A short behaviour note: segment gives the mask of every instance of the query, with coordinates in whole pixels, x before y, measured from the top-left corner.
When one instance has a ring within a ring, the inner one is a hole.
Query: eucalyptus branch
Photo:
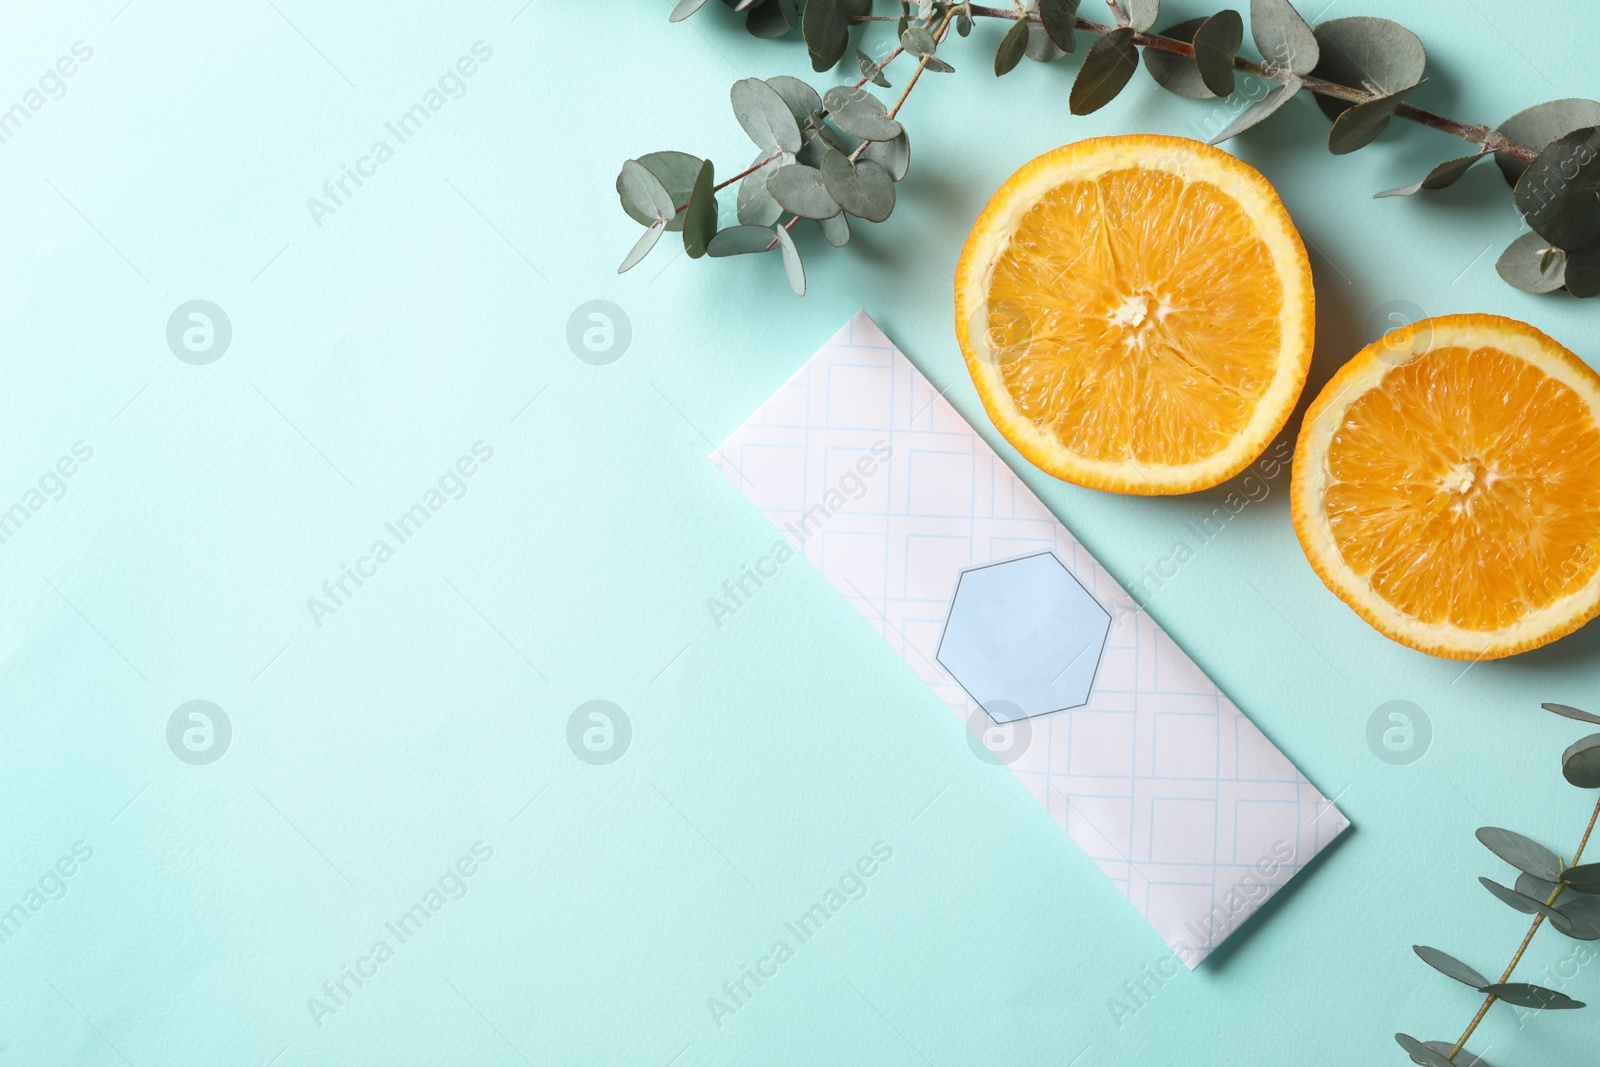
[[[1143,66],[1160,87],[1180,97],[1222,102],[1206,119],[1211,144],[1228,140],[1271,118],[1305,89],[1332,121],[1327,147],[1338,156],[1372,144],[1396,118],[1468,141],[1476,151],[1438,163],[1418,180],[1374,195],[1394,198],[1447,187],[1490,156],[1513,187],[1515,205],[1530,229],[1501,254],[1495,268],[1506,281],[1527,292],[1599,296],[1600,292],[1600,102],[1569,98],[1534,106],[1495,127],[1459,121],[1416,106],[1404,98],[1423,82],[1426,55],[1417,35],[1390,20],[1356,15],[1309,26],[1288,0],[1251,0],[1249,35],[1260,58],[1243,55],[1244,19],[1234,9],[1156,29],[1161,0],[1107,0],[1113,23],[1079,17],[1080,0],[1011,0],[1010,6],[949,0],[893,0],[894,15],[873,12],[873,0],[726,0],[758,38],[800,37],[817,72],[833,71],[871,27],[894,24],[896,38],[879,61],[854,47],[858,75],[821,93],[797,77],[745,78],[732,87],[735,116],[762,153],[730,178],[717,182],[711,162],[685,152],[650,152],[625,164],[616,184],[624,208],[645,230],[619,269],[635,266],[666,231],[682,231],[685,250],[693,259],[782,250],[788,280],[798,294],[806,288],[798,241],[788,238],[801,218],[813,221],[831,245],[849,241],[852,219],[875,223],[888,219],[911,161],[910,139],[899,119],[912,91],[928,73],[956,73],[941,53],[952,28],[966,38],[980,18],[1008,26],[993,56],[993,74],[1006,76],[1025,58],[1045,64],[1080,50],[1083,55],[1066,104],[1073,115],[1088,115],[1113,101]],[[889,107],[872,90],[893,88],[884,71],[908,53],[917,63]],[[723,228],[717,194],[736,185],[738,225]],[[677,0],[672,20],[690,17],[709,0]],[[1240,74],[1271,86],[1257,96],[1258,82],[1236,91]]]
[[[1535,917],[1497,982],[1490,982],[1467,964],[1435,948],[1413,946],[1417,955],[1436,970],[1485,994],[1485,999],[1456,1042],[1423,1042],[1401,1033],[1395,1039],[1417,1064],[1452,1066],[1497,1000],[1536,1010],[1579,1009],[1585,1005],[1558,991],[1510,980],[1539,930],[1547,922],[1561,933],[1577,940],[1600,940],[1600,863],[1580,863],[1600,818],[1600,804],[1598,800],[1570,862],[1523,835],[1490,826],[1476,831],[1480,842],[1520,872],[1514,889],[1486,879],[1479,880],[1494,896],[1518,911]],[[1600,788],[1600,734],[1592,734],[1566,749],[1562,759],[1563,776],[1573,785],[1587,789]],[[1600,725],[1600,717],[1560,704],[1544,704],[1545,709],[1568,718]]]

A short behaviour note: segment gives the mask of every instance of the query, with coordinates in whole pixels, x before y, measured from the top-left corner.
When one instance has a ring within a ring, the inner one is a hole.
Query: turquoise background
[[[1540,701],[1592,702],[1596,626],[1538,652],[1464,669],[1390,644],[1323,589],[1290,531],[1285,472],[1149,601],[1154,615],[1356,826],[1201,970],[1159,984],[1119,1026],[1108,1003],[1168,957],[1149,927],[1004,770],[973,757],[959,723],[809,566],[789,566],[719,628],[705,603],[773,542],[774,530],[704,457],[856,310],[864,306],[1118,578],[1132,584],[1228,489],[1157,501],[1081,491],[1031,469],[991,431],[951,334],[951,272],[971,220],[1012,169],[1061,142],[1111,131],[1203,132],[1209,106],[1165,96],[1144,75],[1100,114],[1073,119],[1065,107],[1075,59],[992,78],[993,23],[945,49],[958,74],[924,79],[904,111],[916,154],[891,224],[860,227],[844,251],[804,234],[812,292],[790,296],[777,258],[690,262],[666,243],[627,277],[613,271],[638,233],[611,187],[623,159],[666,147],[711,156],[730,175],[754,155],[726,105],[736,77],[809,72],[799,45],[749,40],[720,3],[673,27],[660,2],[325,5],[298,0],[112,0],[13,8],[0,44],[0,109],[17,101],[79,40],[94,54],[0,150],[0,304],[6,372],[0,509],[20,500],[80,440],[94,453],[0,550],[0,909],[21,901],[78,841],[93,854],[0,950],[0,1064],[816,1064],[1400,1063],[1392,1032],[1453,1039],[1478,1002],[1410,955],[1419,940],[1498,973],[1527,925],[1474,883],[1507,870],[1471,839],[1478,824],[1510,825],[1570,851],[1593,802],[1561,781],[1557,756],[1582,730],[1537,710]],[[1320,312],[1313,390],[1382,324],[1385,302],[1523,317],[1590,358],[1600,306],[1518,294],[1494,277],[1493,259],[1520,229],[1499,174],[1486,165],[1433,198],[1371,201],[1464,147],[1447,136],[1400,123],[1355,157],[1328,156],[1325,119],[1306,98],[1229,147],[1274,180],[1312,249]],[[1382,12],[1420,33],[1432,61],[1417,103],[1491,124],[1536,101],[1593,91],[1584,4],[1333,2],[1322,17]],[[878,841],[893,851],[866,888],[719,1028],[706,1005]],[[319,226],[306,205],[479,40],[493,52],[452,100]],[[306,604],[481,440],[494,455],[320,627]],[[493,857],[319,1027],[307,1004],[480,841]],[[1500,1007],[1476,1042],[1497,1064],[1573,1061],[1593,1050],[1594,1010],[1519,1021]],[[1408,767],[1382,762],[1367,743],[1368,717],[1389,700],[1414,701],[1432,721],[1431,749]],[[631,747],[609,766],[581,762],[567,743],[568,716],[590,699],[615,701],[632,723]],[[164,340],[168,316],[192,298],[225,308],[233,341],[214,364],[180,362]],[[166,741],[175,707],[213,700],[232,722],[232,744],[209,766],[180,762]],[[610,366],[574,358],[568,317],[594,299],[614,301],[631,321],[631,346]],[[1542,932],[1523,970],[1582,999],[1600,1000],[1600,966],[1571,966],[1573,943]],[[1165,23],[1205,10],[1172,2]]]

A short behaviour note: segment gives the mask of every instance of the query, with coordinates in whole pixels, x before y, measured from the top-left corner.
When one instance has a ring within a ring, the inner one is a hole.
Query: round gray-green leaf
[[[1484,987],[1483,992],[1517,1006],[1543,1010],[1581,1009],[1585,1004],[1557,991],[1531,984],[1513,982],[1494,984]]]
[[[746,21],[746,30],[753,36],[763,39],[777,39],[787,35],[794,26],[789,20],[784,11],[780,0],[769,0],[749,9]]]
[[[1564,704],[1552,703],[1542,703],[1542,709],[1567,718],[1600,726],[1600,717]]]
[[[802,35],[807,45],[814,71],[829,71],[842,58],[849,46],[848,17],[847,0],[807,0],[802,15]]]
[[[760,147],[769,151],[798,152],[802,144],[799,126],[783,97],[771,86],[764,81],[754,78],[746,78],[733,83],[730,95],[735,116],[747,135]]]
[[[1570,250],[1579,248],[1600,238],[1600,201],[1595,192],[1595,184],[1600,181],[1600,128],[1588,127],[1560,137],[1545,148],[1519,178],[1514,190],[1515,201],[1529,227],[1559,247]]]
[[[1560,137],[1579,129],[1600,124],[1600,102],[1581,98],[1567,98],[1540,104],[1523,110],[1501,124],[1496,131],[1511,141],[1538,152]],[[1500,151],[1497,155],[1497,161],[1508,183],[1514,185],[1528,165],[1526,161]]]
[[[720,230],[707,245],[707,254],[718,258],[736,255],[759,253],[770,250],[777,242],[774,230],[771,226],[741,225]]]
[[[797,248],[789,231],[783,227],[778,227],[775,231],[782,254],[786,275],[792,290],[797,296],[804,296],[806,291],[806,280],[803,264]]]
[[[768,180],[776,168],[768,166],[746,176],[740,183],[736,203],[738,220],[742,224],[756,226],[770,226],[776,222],[782,211],[781,207],[767,189]]]
[[[1040,24],[1028,22],[1028,39],[1024,50],[1027,58],[1036,62],[1049,63],[1061,58],[1065,53],[1052,40]]]
[[[1562,762],[1563,774],[1570,783],[1580,788],[1600,788],[1600,734],[1593,734],[1576,742],[1563,753]],[[1569,261],[1569,275],[1572,266]]]
[[[1425,67],[1425,51],[1419,38],[1409,30],[1387,19],[1365,16],[1355,16],[1323,22],[1313,31],[1321,54],[1312,75],[1349,87],[1387,97],[1415,87],[1421,80]],[[1318,104],[1331,119],[1354,105],[1331,97],[1317,96]]]
[[[674,213],[665,227],[668,232],[682,231],[684,224],[684,213],[676,209],[687,205],[703,162],[700,158],[679,151],[663,151],[645,154],[636,161],[657,178],[671,196],[674,206]],[[633,213],[630,209],[630,214],[644,226],[654,221],[653,213],[647,218]]]
[[[901,134],[892,140],[869,142],[863,153],[863,158],[872,160],[883,166],[893,180],[898,182],[904,179],[908,171],[911,158],[908,133],[903,130]]]
[[[1575,890],[1561,896],[1558,915],[1550,920],[1558,931],[1571,938],[1588,941],[1600,940],[1600,896],[1579,892]]]
[[[1138,67],[1138,53],[1132,39],[1136,31],[1124,26],[1101,36],[1088,51],[1072,87],[1069,99],[1070,113],[1081,116],[1094,112],[1116,97],[1127,84]]]
[[[853,163],[844,153],[832,149],[822,159],[821,174],[828,194],[848,213],[872,222],[883,222],[892,212],[895,201],[895,184],[887,170],[876,162],[864,158]]]
[[[900,40],[902,47],[908,52],[915,56],[921,57],[935,54],[937,47],[936,42],[931,32],[922,26],[911,26],[901,35]]]
[[[1312,71],[1320,59],[1320,50],[1315,34],[1289,0],[1251,0],[1250,15],[1252,37],[1267,66],[1302,76]]]
[[[858,48],[855,53],[858,68],[864,78],[881,87],[886,88],[892,87],[888,79],[883,75],[881,66],[875,62],[865,53]]]
[[[820,229],[828,243],[835,247],[841,247],[848,243],[850,232],[847,215],[842,212],[830,218],[817,220]]]
[[[1143,32],[1149,30],[1159,18],[1160,0],[1108,0],[1117,16],[1118,23],[1137,32]]]
[[[617,273],[622,274],[636,266],[653,248],[665,230],[665,219],[658,223],[649,225],[619,266]]]
[[[1290,74],[1283,84],[1274,88],[1248,108],[1208,143],[1217,145],[1263,121],[1272,115],[1299,92],[1304,82],[1299,76]]]
[[[699,10],[708,0],[679,0],[669,15],[669,22],[675,23],[687,18]]]
[[[1064,52],[1069,53],[1075,51],[1076,19],[1079,0],[1040,0],[1038,11],[1042,28],[1054,44]]]
[[[636,160],[626,160],[623,165],[616,184],[623,207],[631,217],[649,227],[663,226],[676,215],[676,206],[671,195],[658,177]]]
[[[885,105],[874,95],[863,88],[854,86],[837,86],[828,90],[824,97],[824,105],[836,124],[844,131],[860,139],[873,141],[892,140],[902,132],[901,124],[887,116]]]
[[[1552,882],[1559,878],[1563,862],[1554,852],[1525,836],[1515,832],[1495,827],[1484,827],[1477,830],[1475,836],[1483,845],[1496,855],[1519,870],[1543,880]]]
[[[822,109],[822,99],[808,83],[791,76],[781,75],[766,79],[768,85],[772,87],[783,99],[798,123],[802,127],[811,123]]]
[[[1440,950],[1426,946],[1414,945],[1414,952],[1426,963],[1444,975],[1475,989],[1480,989],[1490,981],[1467,964]]]
[[[1211,99],[1216,96],[1207,86],[1195,61],[1189,57],[1153,48],[1144,48],[1142,61],[1154,80],[1163,88],[1177,95],[1192,99]],[[1192,42],[1196,32],[1208,19],[1198,17],[1161,30],[1161,36],[1186,42]]]
[[[995,54],[994,69],[996,76],[1002,76],[1014,69],[1025,53],[1029,39],[1028,21],[1019,19],[1013,23],[1002,39]]]
[[[1203,21],[1193,37],[1194,63],[1206,87],[1216,96],[1230,96],[1234,89],[1234,60],[1243,38],[1243,24],[1239,13],[1230,9],[1221,11]]]
[[[767,181],[767,190],[783,208],[794,214],[804,217],[818,219],[830,217],[840,212],[840,206],[829,193],[817,168],[796,163],[786,165],[775,171]]]
[[[1589,298],[1600,294],[1600,241],[1567,252],[1564,276],[1566,289],[1576,298]]]
[[[1365,103],[1347,107],[1338,114],[1329,135],[1329,149],[1332,154],[1339,155],[1353,152],[1375,140],[1385,130],[1407,89],[1389,96]]]
[[[1382,191],[1373,195],[1377,198],[1412,195],[1421,190],[1434,190],[1448,187],[1460,179],[1471,167],[1488,154],[1486,150],[1475,154],[1451,159],[1435,165],[1422,179],[1404,186]]]
[[[1551,243],[1537,233],[1529,232],[1516,239],[1501,255],[1495,265],[1496,271],[1503,280],[1522,291],[1535,294],[1549,293],[1559,289],[1565,284],[1566,255],[1558,250],[1552,255],[1547,255],[1551,250]]]
[[[937,56],[925,56],[921,61],[922,65],[926,70],[938,73],[953,73],[955,69],[953,66]]]
[[[1480,877],[1479,881],[1483,886],[1504,903],[1523,914],[1534,915],[1541,914],[1550,919],[1557,913],[1543,901],[1511,889],[1485,877]]]
[[[1409,1054],[1413,1062],[1428,1067],[1457,1067],[1450,1059],[1409,1035],[1397,1033],[1395,1037],[1396,1042]]]
[[[706,246],[717,231],[718,209],[714,184],[714,166],[708,159],[702,164],[684,215],[684,245],[686,253],[690,258],[700,258],[705,254]]]
[[[1574,891],[1587,894],[1600,894],[1600,863],[1588,863],[1568,868],[1563,872],[1561,881]]]

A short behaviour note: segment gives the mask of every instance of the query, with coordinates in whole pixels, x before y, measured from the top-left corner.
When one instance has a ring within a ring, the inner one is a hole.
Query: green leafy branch
[[[1600,863],[1580,863],[1600,816],[1598,801],[1570,862],[1521,834],[1495,827],[1480,828],[1475,835],[1482,844],[1520,872],[1513,889],[1485,877],[1479,880],[1492,895],[1517,911],[1535,918],[1499,981],[1492,982],[1465,962],[1429,946],[1414,946],[1415,953],[1433,969],[1486,995],[1483,1003],[1457,1042],[1422,1042],[1406,1034],[1395,1034],[1396,1040],[1415,1063],[1431,1067],[1486,1067],[1481,1059],[1463,1049],[1496,1001],[1536,1010],[1578,1009],[1586,1006],[1556,990],[1510,980],[1540,927],[1547,922],[1566,937],[1588,941],[1600,940]],[[1600,732],[1581,739],[1566,750],[1562,758],[1563,776],[1575,787],[1600,790]],[[1578,721],[1600,725],[1600,717],[1563,705],[1546,703],[1544,709]]]
[[[1010,8],[944,0],[890,0],[894,14],[874,14],[874,0],[721,0],[744,17],[749,33],[767,39],[799,34],[818,73],[834,70],[853,51],[860,78],[819,93],[797,78],[743,79],[731,93],[734,115],[761,151],[753,164],[719,183],[711,162],[681,151],[652,152],[625,163],[616,185],[624,208],[645,230],[619,269],[631,269],[669,232],[680,232],[690,258],[780,251],[792,289],[803,295],[806,276],[793,232],[802,219],[815,223],[832,246],[848,243],[851,217],[870,223],[888,219],[910,163],[910,141],[898,114],[924,73],[952,74],[956,69],[940,52],[951,29],[966,38],[980,18],[1009,23],[992,57],[995,76],[1005,76],[1027,58],[1047,64],[1077,51],[1079,34],[1092,37],[1070,89],[1068,111],[1089,115],[1116,98],[1142,65],[1160,86],[1181,97],[1226,101],[1222,125],[1209,140],[1219,144],[1269,118],[1304,90],[1332,121],[1327,147],[1335,154],[1351,153],[1374,141],[1395,117],[1467,140],[1476,151],[1441,161],[1413,183],[1374,194],[1387,198],[1446,188],[1483,159],[1494,156],[1530,229],[1500,256],[1496,269],[1507,282],[1530,293],[1565,290],[1582,297],[1600,294],[1600,102],[1568,98],[1534,106],[1494,128],[1460,122],[1413,105],[1404,98],[1423,82],[1426,53],[1416,34],[1387,19],[1355,15],[1309,26],[1288,0],[1250,0],[1250,36],[1260,59],[1243,56],[1244,18],[1232,9],[1155,30],[1160,0],[1107,0],[1111,24],[1079,17],[1080,0],[1014,0]],[[877,60],[852,43],[863,26],[894,24],[896,44]],[[885,70],[906,55],[916,64],[891,107],[866,87],[893,89]],[[717,194],[737,183],[737,225],[721,230]],[[696,13],[709,0],[679,0],[669,17],[677,22]],[[1238,74],[1259,80],[1240,92]]]

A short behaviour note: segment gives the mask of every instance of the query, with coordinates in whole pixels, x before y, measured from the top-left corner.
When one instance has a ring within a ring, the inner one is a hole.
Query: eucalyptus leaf
[[[1382,97],[1389,97],[1415,87],[1421,80],[1425,67],[1425,49],[1415,34],[1391,20],[1366,16],[1355,16],[1325,21],[1314,29],[1314,35],[1319,47],[1319,61],[1311,72],[1314,76]],[[1353,105],[1333,97],[1317,96],[1317,103],[1330,118],[1336,118]]]
[[[1076,115],[1087,115],[1109,103],[1127,84],[1138,67],[1138,51],[1133,43],[1134,29],[1124,27],[1112,31],[1099,38],[1088,51],[1072,87],[1069,99],[1070,111]]]
[[[1243,112],[1222,131],[1210,140],[1209,144],[1219,144],[1265,120],[1273,114],[1298,93],[1304,84],[1299,76],[1290,74],[1283,84],[1273,89]]]
[[[869,80],[874,84],[884,88],[892,87],[888,79],[883,75],[881,66],[875,62],[865,53],[857,48],[855,55],[858,67],[863,77]]]
[[[1574,891],[1586,894],[1600,894],[1600,863],[1587,863],[1568,868],[1562,873],[1561,881]]]
[[[1385,129],[1407,90],[1376,100],[1348,107],[1339,113],[1335,119],[1328,140],[1330,152],[1336,155],[1347,154],[1367,145],[1378,137]]]
[[[1543,915],[1549,919],[1557,913],[1543,901],[1511,889],[1485,877],[1479,877],[1480,883],[1501,901],[1521,913],[1531,915]]]
[[[900,37],[901,46],[912,55],[920,57],[934,55],[937,49],[937,45],[932,33],[923,26],[912,26],[902,33]]]
[[[777,221],[782,209],[767,189],[767,183],[777,166],[769,165],[751,173],[741,180],[736,201],[737,218],[741,224],[756,226],[770,226]]]
[[[1414,952],[1426,963],[1444,975],[1475,989],[1480,989],[1489,984],[1489,980],[1467,964],[1444,952],[1427,946],[1414,945]]]
[[[1397,1033],[1395,1037],[1396,1042],[1409,1054],[1413,1062],[1428,1067],[1457,1067],[1450,1059],[1409,1035]]]
[[[958,35],[964,38],[970,35],[973,27],[973,20],[967,9],[964,7],[957,13],[955,23]]]
[[[617,273],[622,274],[636,266],[653,248],[665,230],[665,220],[647,227],[618,268]]]
[[[782,0],[768,0],[765,2],[749,9],[746,21],[746,30],[753,36],[763,39],[776,39],[787,35],[796,25],[785,15]]]
[[[843,152],[832,150],[824,156],[820,170],[828,194],[848,213],[872,222],[883,222],[891,214],[895,201],[895,186],[889,172],[875,161],[864,159],[854,162]]]
[[[1453,1061],[1448,1058],[1454,1047],[1454,1042],[1448,1041],[1431,1041],[1424,1044],[1427,1048],[1446,1057],[1453,1067],[1490,1067],[1486,1060],[1464,1050],[1455,1054]]]
[[[774,89],[783,99],[799,125],[803,127],[814,122],[823,107],[821,98],[809,84],[795,77],[783,75],[766,79],[768,85]]]
[[[1592,734],[1576,742],[1562,754],[1562,773],[1571,784],[1583,789],[1600,788],[1600,734]],[[1568,271],[1568,285],[1571,289],[1573,263],[1569,256]]]
[[[1230,9],[1221,11],[1204,20],[1194,35],[1194,63],[1205,85],[1214,95],[1222,97],[1231,95],[1234,89],[1235,74],[1234,61],[1243,39],[1243,22],[1238,12]]]
[[[1551,919],[1551,923],[1564,935],[1574,939],[1588,941],[1600,940],[1600,897],[1575,891],[1565,893],[1560,899],[1557,916]]]
[[[1315,34],[1289,0],[1250,0],[1250,19],[1253,41],[1268,66],[1303,76],[1315,69],[1320,57],[1320,49]]]
[[[687,18],[697,12],[708,0],[679,0],[669,15],[669,22],[675,23]]]
[[[1579,129],[1600,124],[1600,102],[1581,98],[1567,98],[1539,104],[1517,113],[1500,125],[1496,131],[1511,141],[1538,152],[1560,137]],[[1501,151],[1497,156],[1497,161],[1508,183],[1514,185],[1527,166],[1527,162]]]
[[[1515,832],[1495,827],[1485,827],[1477,830],[1475,836],[1488,849],[1503,860],[1520,870],[1540,879],[1553,882],[1560,877],[1563,862],[1554,852],[1525,836]]]
[[[684,245],[686,253],[690,258],[701,258],[705,253],[707,244],[717,232],[718,209],[714,184],[714,166],[708,159],[702,164],[694,185],[688,205],[684,213]]]
[[[882,166],[896,183],[903,180],[908,172],[911,156],[908,133],[903,130],[899,136],[891,140],[869,142],[863,153],[863,158],[873,160]]]
[[[616,184],[622,205],[631,217],[652,228],[662,226],[676,215],[676,206],[671,195],[658,177],[636,160],[626,160],[623,165]]]
[[[1060,58],[1066,53],[1054,43],[1040,23],[1028,22],[1028,40],[1024,51],[1027,58],[1036,62],[1049,63]]]
[[[828,90],[824,97],[824,105],[835,123],[847,133],[864,140],[891,140],[900,135],[902,128],[900,124],[887,116],[885,105],[874,95],[863,88],[855,86],[837,86]]]
[[[1517,181],[1514,191],[1515,203],[1531,229],[1562,249],[1577,249],[1600,238],[1600,199],[1595,192],[1600,179],[1600,128],[1589,127],[1561,136],[1544,149]]]
[[[848,217],[845,213],[841,212],[830,218],[817,220],[818,224],[825,239],[834,247],[841,247],[848,243],[850,232]]]
[[[952,65],[948,63],[939,57],[930,55],[922,58],[921,62],[924,69],[937,73],[953,73],[955,69]]]
[[[1014,69],[1020,61],[1025,53],[1029,38],[1028,21],[1017,19],[1002,38],[995,55],[994,68],[996,76],[1002,76]]]
[[[703,161],[698,157],[675,151],[651,152],[638,158],[637,162],[657,178],[666,189],[674,203],[674,215],[665,227],[668,232],[682,231],[684,224],[684,214],[677,209],[687,205]],[[630,214],[643,225],[648,225],[654,221],[653,210],[646,217],[629,210]]]
[[[1589,298],[1600,294],[1600,241],[1572,250],[1566,254],[1565,282],[1566,288],[1574,297]]]
[[[1522,872],[1517,878],[1514,888],[1517,893],[1542,901],[1548,901],[1554,893],[1557,886],[1555,882]]]
[[[1115,14],[1119,25],[1130,28],[1138,33],[1149,30],[1159,18],[1160,0],[1108,0],[1108,4]]]
[[[791,288],[797,296],[804,296],[806,291],[806,279],[802,261],[791,234],[786,228],[778,227],[775,232],[781,251],[786,274]]]
[[[1548,293],[1560,289],[1565,283],[1566,256],[1558,250],[1553,256],[1547,255],[1551,250],[1550,242],[1536,233],[1529,232],[1516,239],[1501,255],[1495,265],[1496,272],[1507,283],[1525,292],[1536,294]]]
[[[802,33],[808,49],[814,70],[820,72],[832,69],[849,48],[849,11],[845,0],[807,0],[802,15]]]
[[[1158,85],[1170,92],[1191,99],[1212,99],[1216,95],[1207,86],[1195,61],[1190,57],[1147,47],[1142,52],[1144,65]],[[1161,30],[1161,36],[1186,42],[1192,42],[1199,27],[1209,20],[1198,17]]]
[[[826,218],[838,214],[841,208],[825,187],[820,170],[800,163],[784,165],[773,173],[767,183],[767,190],[782,207],[793,214],[815,219]]]
[[[769,226],[741,225],[720,230],[707,245],[707,254],[717,258],[768,251],[776,245],[777,239],[773,228]]]
[[[731,102],[736,118],[746,133],[758,146],[770,152],[781,151],[793,154],[803,146],[798,123],[783,97],[767,82],[754,78],[745,78],[734,83],[730,93]]]
[[[1079,0],[1040,0],[1038,11],[1042,28],[1053,43],[1065,53],[1075,52],[1076,20]]]
[[[1585,1004],[1557,991],[1528,983],[1513,982],[1491,984],[1481,991],[1517,1006],[1545,1010],[1581,1009]]]
[[[1421,190],[1434,190],[1447,187],[1455,183],[1475,164],[1488,155],[1488,150],[1470,155],[1454,158],[1435,165],[1422,179],[1407,185],[1383,191],[1375,194],[1375,198],[1412,195]]]
[[[1542,709],[1567,718],[1600,726],[1600,716],[1595,715],[1566,705],[1555,703],[1545,703],[1541,705]]]

